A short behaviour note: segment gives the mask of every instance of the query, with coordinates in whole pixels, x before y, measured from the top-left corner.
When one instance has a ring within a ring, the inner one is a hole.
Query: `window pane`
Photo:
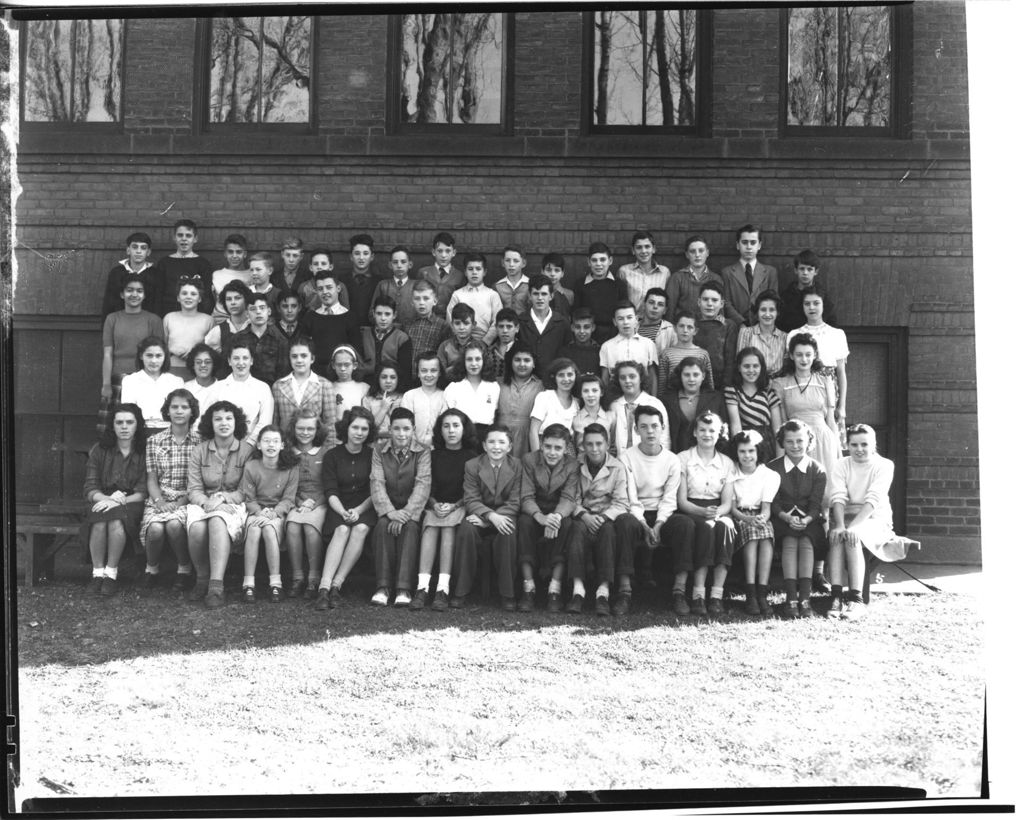
[[[453,43],[451,51],[452,85],[451,122],[464,124],[501,123],[502,62],[503,42],[502,15],[487,13],[453,14]]]
[[[850,126],[888,126],[890,115],[891,61],[890,10],[883,7],[842,8],[840,12],[844,20],[845,73],[843,88],[843,115],[840,124]]]
[[[77,22],[76,35],[74,121],[103,122],[116,122],[120,120],[121,96],[122,20],[82,20]]]
[[[71,101],[73,29],[73,21],[28,21],[26,33],[27,39],[24,90],[24,121],[62,122],[70,120]]]
[[[594,14],[595,31],[594,68],[595,81],[594,98],[595,123],[603,125],[643,125],[643,65],[644,51],[640,28],[640,13],[633,11],[601,11]]]
[[[309,65],[311,34],[311,18],[307,16],[291,16],[287,17],[266,17],[263,22],[263,121],[279,123],[305,123],[309,121]]]
[[[646,12],[648,45],[646,102],[646,125],[694,125],[694,98],[696,70],[696,39],[695,32],[696,12],[692,10],[659,10]]]
[[[788,104],[788,125],[828,126],[837,124],[836,109],[838,74],[838,16],[835,9],[812,8],[800,8],[790,10],[789,27]]]
[[[404,14],[402,30],[402,92],[401,113],[402,121],[420,123],[447,122],[445,89],[448,83],[450,50],[450,15],[438,14]]]
[[[229,18],[214,18],[212,22],[210,69],[210,123],[258,123],[258,96],[260,17],[234,17]]]

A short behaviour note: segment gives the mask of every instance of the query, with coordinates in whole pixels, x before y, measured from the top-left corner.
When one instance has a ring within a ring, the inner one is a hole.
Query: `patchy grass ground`
[[[87,597],[79,585],[58,585],[20,591],[19,612],[22,784],[17,799],[54,795],[54,782],[75,795],[188,795],[242,793],[513,791],[782,786],[888,785],[924,788],[930,796],[976,796],[979,790],[983,710],[982,628],[973,598],[946,594],[876,596],[869,619],[852,625],[825,619],[753,622],[736,613],[717,623],[675,618],[650,599],[627,619],[503,614],[488,605],[445,614],[370,608],[368,588],[326,616],[295,601],[210,611],[159,594],[148,600],[129,592],[109,601]]]

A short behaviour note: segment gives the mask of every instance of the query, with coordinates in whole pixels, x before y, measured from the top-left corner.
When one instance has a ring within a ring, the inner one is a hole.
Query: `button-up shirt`
[[[639,311],[648,290],[653,287],[665,288],[669,280],[670,272],[666,266],[655,263],[650,271],[643,270],[639,262],[634,262],[620,267],[617,272],[617,278],[625,283],[628,291],[628,299]]]
[[[523,275],[514,287],[507,276],[497,282],[494,288],[498,293],[503,307],[514,309],[517,315],[524,313],[529,309],[529,298],[528,279]]]
[[[169,429],[168,430],[149,437],[146,444],[146,471],[154,475],[163,498],[168,501],[176,501],[185,495],[187,488],[188,469],[191,452],[200,442],[198,435],[190,429],[179,443]]]
[[[189,461],[187,490],[189,502],[196,505],[203,505],[209,500],[209,496],[217,492],[224,493],[225,503],[240,504],[244,502],[240,486],[244,465],[249,458],[253,448],[249,444],[233,438],[227,456],[223,458],[218,454],[215,440],[202,442],[192,450]]]
[[[630,507],[627,478],[627,470],[624,464],[612,456],[608,454],[596,474],[591,474],[590,467],[585,456],[581,458],[580,469],[580,502],[575,511],[578,516],[586,512],[603,515],[609,520],[613,520],[620,515],[628,512]]]
[[[723,454],[716,451],[712,457],[706,462],[699,454],[696,446],[679,454],[681,479],[686,489],[687,499],[714,500],[720,498],[726,481],[735,468],[733,461]]]

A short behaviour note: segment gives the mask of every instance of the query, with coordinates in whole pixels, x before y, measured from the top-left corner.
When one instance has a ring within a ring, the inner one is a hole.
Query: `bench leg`
[[[870,601],[870,591],[872,576],[880,563],[880,559],[868,550],[863,548],[865,564],[865,571],[862,588],[862,598],[866,606]]]

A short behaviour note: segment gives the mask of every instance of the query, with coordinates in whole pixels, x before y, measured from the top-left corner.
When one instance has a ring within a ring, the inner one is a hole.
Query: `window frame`
[[[401,94],[402,78],[401,65],[402,43],[402,14],[388,14],[386,81],[386,117],[385,126],[387,135],[454,135],[458,134],[473,135],[510,136],[513,132],[514,88],[515,14],[510,12],[497,12],[501,14],[504,34],[501,67],[501,86],[503,98],[500,107],[500,121],[496,123],[416,123],[403,121],[401,109]]]
[[[309,115],[308,123],[219,123],[210,121],[210,95],[211,89],[210,62],[214,19],[228,17],[234,15],[213,15],[199,19],[196,28],[196,54],[200,57],[194,79],[194,107],[193,116],[194,132],[209,134],[220,133],[274,133],[315,134],[318,130],[318,87],[319,15],[311,13],[306,15],[310,18]],[[260,18],[287,16],[259,14]],[[246,7],[259,11],[261,6]]]
[[[713,81],[712,71],[713,11],[705,7],[684,3],[672,8],[696,11],[696,43],[695,120],[694,125],[600,125],[593,122],[593,97],[595,78],[594,63],[595,49],[594,26],[594,11],[586,11],[583,15],[582,50],[584,87],[581,96],[581,135],[627,135],[631,136],[658,135],[662,136],[675,135],[703,138],[711,136],[712,118],[711,114]],[[648,7],[621,9],[617,6],[611,10],[622,11],[644,11],[653,10]]]
[[[852,137],[885,138],[909,138],[912,49],[912,7],[905,5],[886,5],[890,12],[890,33],[892,60],[892,81],[890,91],[890,121],[888,126],[814,126],[792,125],[788,123],[789,17],[793,7],[780,8],[780,37],[779,134],[783,138],[808,137],[848,138]],[[868,1],[862,5],[872,5]]]
[[[22,17],[19,24],[19,72],[18,88],[19,128],[23,131],[91,131],[113,133],[120,133],[124,131],[126,116],[126,68],[128,60],[128,27],[131,17],[113,17],[103,12],[93,15],[80,15],[73,18],[63,17]],[[76,25],[82,21],[103,20],[118,20],[122,21],[121,43],[120,119],[114,122],[61,120],[51,121],[25,119],[25,109],[26,99],[25,86],[27,79],[26,65],[28,53],[28,27],[31,22],[69,22]],[[111,12],[117,7],[110,7]]]

